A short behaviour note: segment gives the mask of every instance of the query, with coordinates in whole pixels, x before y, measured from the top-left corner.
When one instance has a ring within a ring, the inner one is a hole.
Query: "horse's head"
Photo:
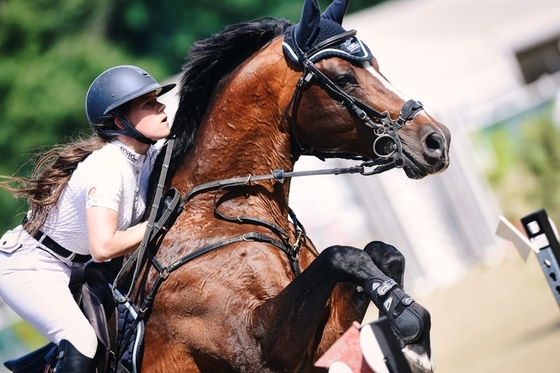
[[[377,62],[366,45],[356,37],[354,30],[346,31],[341,25],[349,0],[336,0],[321,14],[317,0],[307,0],[304,6],[301,22],[286,30],[283,45],[284,54],[295,69],[303,69],[303,75],[294,93],[291,120],[292,140],[297,154],[312,154],[322,157],[335,157],[365,159],[378,166],[380,171],[395,167],[403,167],[408,177],[415,179],[443,171],[449,164],[450,133],[446,127],[436,121],[424,111],[422,104],[413,100],[408,100],[394,88],[380,72]]]

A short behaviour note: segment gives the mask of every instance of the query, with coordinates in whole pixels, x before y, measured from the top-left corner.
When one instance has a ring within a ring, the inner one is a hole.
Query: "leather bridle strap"
[[[296,42],[299,63],[303,68],[303,75],[298,81],[291,99],[283,114],[280,124],[285,120],[291,107],[290,128],[292,141],[304,155],[314,155],[321,159],[336,157],[348,159],[364,160],[364,157],[344,152],[322,152],[302,145],[297,136],[295,125],[300,96],[305,85],[315,78],[319,86],[328,93],[331,98],[342,103],[346,108],[374,131],[376,139],[372,145],[373,150],[377,157],[383,159],[383,171],[395,167],[404,167],[402,144],[396,132],[409,120],[413,119],[423,108],[420,102],[413,100],[407,101],[401,108],[399,118],[393,121],[387,111],[380,112],[361,100],[346,93],[314,65],[313,61],[323,50],[340,43],[356,34],[356,30],[351,30],[324,40],[304,53],[297,44],[297,38],[292,29],[292,39]],[[392,148],[388,152],[384,149],[387,145],[380,139],[389,139],[392,143]]]
[[[305,83],[310,82],[312,78],[315,78],[318,84],[332,99],[342,103],[350,113],[352,113],[372,129],[377,137],[373,144],[373,151],[379,158],[384,159],[386,165],[390,164],[394,167],[400,167],[404,166],[404,161],[401,141],[396,132],[405,125],[406,121],[413,119],[424,108],[420,102],[413,100],[409,100],[401,107],[399,118],[393,121],[388,112],[380,112],[361,100],[349,95],[340,88],[324,74],[308,59],[304,63],[304,72],[300,83],[298,82],[294,96],[297,99],[294,101],[290,126],[295,141],[303,150],[305,154],[320,154],[319,158],[334,157],[341,157],[340,153],[334,152],[318,152],[312,149],[306,149],[302,147],[295,131],[295,118],[298,104],[297,98]],[[388,138],[392,141],[393,147],[388,153],[383,153],[382,149],[378,148],[379,141],[384,138]],[[348,158],[344,152],[342,158]],[[357,160],[361,157],[353,157]]]
[[[291,210],[290,215],[296,227],[296,241],[291,250],[286,243],[271,238],[264,234],[251,232],[235,237],[223,240],[200,249],[180,259],[166,267],[161,265],[151,250],[147,251],[148,256],[159,275],[142,304],[139,311],[143,314],[148,310],[160,286],[167,278],[169,274],[184,264],[209,252],[232,243],[244,241],[254,241],[272,244],[284,252],[288,257],[296,277],[301,271],[298,260],[300,238],[305,235],[305,231]],[[185,207],[189,200],[199,193],[215,190],[220,190],[226,187],[246,186],[252,181],[257,181],[273,179],[282,184],[286,178],[291,177],[330,174],[342,174],[365,173],[366,165],[347,168],[340,168],[309,171],[289,172],[279,169],[270,174],[254,175],[218,180],[198,185],[189,191],[181,201],[181,208]],[[236,220],[242,223],[245,221],[266,226],[278,235],[287,239],[288,235],[284,230],[261,219],[246,217],[230,218],[223,215],[215,207],[215,211],[224,218],[231,221]],[[116,288],[116,284],[122,273],[127,272],[131,267],[132,263],[129,259],[122,268],[112,288]],[[123,297],[118,295],[114,292],[115,299],[120,302],[127,302],[130,294]],[[149,241],[141,244],[146,246],[151,242],[152,234]],[[136,261],[141,257],[135,251]],[[133,287],[131,283],[130,293]]]
[[[145,313],[149,310],[162,283],[168,278],[169,274],[190,261],[221,247],[238,242],[264,242],[275,246],[287,254],[289,258],[296,276],[302,271],[297,263],[297,258],[292,258],[292,253],[282,242],[275,240],[264,234],[253,232],[249,232],[242,235],[223,240],[207,246],[190,254],[185,256],[166,267],[162,266],[151,251],[148,251],[148,255],[159,274],[148,294],[144,299],[139,311],[139,318],[143,317]]]
[[[327,175],[352,174],[359,173],[365,175],[370,175],[383,171],[378,166],[371,171],[367,171],[366,167],[374,167],[380,165],[374,161],[368,161],[360,165],[347,168],[338,168],[315,170],[286,172],[281,169],[276,169],[271,174],[253,175],[217,180],[198,185],[190,190],[180,202],[181,209],[197,194],[226,187],[245,186],[253,181],[272,180],[282,183],[288,178],[317,175]],[[113,295],[115,300],[120,303],[124,303],[128,301],[138,277],[143,258],[147,248],[154,240],[160,230],[153,226],[159,205],[157,197],[161,198],[162,192],[156,192],[156,197],[151,211],[145,236],[139,247],[124,264],[113,282]],[[124,296],[116,293],[119,282],[135,263],[137,265],[128,291]],[[162,168],[158,185],[158,191],[163,189],[169,164],[169,158],[172,151],[173,141],[168,146]],[[292,266],[295,273],[299,273],[299,266],[297,263],[297,252],[285,250],[286,246],[282,244],[282,251],[287,252]],[[163,268],[155,259],[149,249],[148,253],[152,259],[152,261],[160,273],[160,278]],[[293,219],[295,218],[292,212],[291,214]],[[244,217],[242,218],[247,220],[250,218]],[[296,226],[299,226],[296,218]],[[276,229],[276,233],[280,232]]]
[[[156,189],[155,195],[153,200],[145,234],[140,245],[131,255],[123,265],[113,281],[112,291],[114,299],[120,303],[125,303],[129,299],[139,275],[141,269],[145,251],[149,244],[157,233],[159,233],[159,229],[155,229],[155,222],[160,202],[163,194],[163,190],[167,180],[167,175],[171,157],[173,150],[175,139],[174,137],[167,139],[166,150]],[[117,294],[118,283],[135,263],[135,268],[129,289],[124,296]]]
[[[255,225],[265,226],[277,235],[287,242],[289,239],[289,234],[283,229],[275,224],[259,218],[247,216],[241,216],[241,215],[233,217],[228,216],[221,212],[219,208],[218,197],[220,191],[228,187],[235,186],[240,186],[233,184],[231,185],[223,186],[216,191],[214,198],[214,211],[217,216],[222,219],[226,221],[237,223],[247,223]]]
[[[202,192],[222,188],[226,186],[230,187],[237,186],[244,186],[248,185],[253,181],[271,180],[272,179],[282,183],[288,178],[318,175],[327,175],[352,174],[359,173],[365,175],[370,175],[374,172],[367,172],[365,167],[373,167],[378,165],[369,161],[356,166],[345,168],[337,168],[287,172],[282,169],[277,169],[268,174],[254,175],[250,174],[246,176],[223,179],[212,181],[197,185],[188,192],[182,200],[181,205],[183,206],[194,196]]]

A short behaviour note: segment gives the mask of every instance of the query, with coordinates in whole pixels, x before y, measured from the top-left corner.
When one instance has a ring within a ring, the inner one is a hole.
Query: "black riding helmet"
[[[122,105],[149,92],[156,91],[156,95],[160,96],[174,88],[176,84],[161,85],[147,72],[135,66],[129,65],[124,65],[111,68],[102,73],[93,82],[86,93],[85,107],[87,119],[93,131],[103,138],[110,139],[118,135],[125,135],[147,144],[152,144],[156,142],[139,133],[126,119],[121,111]],[[109,124],[107,120],[118,117],[126,128],[120,130]]]

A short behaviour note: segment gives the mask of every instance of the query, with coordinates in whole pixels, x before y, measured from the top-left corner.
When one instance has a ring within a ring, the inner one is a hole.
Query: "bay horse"
[[[155,265],[145,272],[134,295],[145,295],[156,282],[158,289],[146,325],[142,370],[148,372],[319,372],[325,370],[312,365],[356,320],[361,322],[371,301],[389,318],[394,331],[414,372],[433,372],[429,335],[431,324],[429,312],[403,291],[404,258],[396,248],[375,240],[362,249],[334,245],[318,252],[288,205],[291,173],[299,156],[336,157],[362,160],[362,174],[372,165],[374,173],[401,167],[409,178],[417,179],[443,171],[449,164],[450,131],[427,114],[419,102],[405,99],[381,74],[376,60],[354,30],[346,31],[341,25],[349,0],[335,0],[322,14],[317,0],[306,0],[299,24],[268,17],[229,26],[221,32],[195,43],[188,53],[181,80],[178,108],[171,131],[176,145],[170,161],[167,185],[181,192],[183,210],[152,254]]]

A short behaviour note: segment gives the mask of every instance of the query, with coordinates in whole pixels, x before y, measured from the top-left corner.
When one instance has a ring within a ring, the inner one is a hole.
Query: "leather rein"
[[[347,94],[319,70],[315,66],[310,60],[313,54],[329,46],[336,44],[355,34],[355,29],[324,41],[305,54],[301,62],[304,70],[297,84],[291,99],[279,123],[284,123],[291,107],[290,125],[291,137],[304,155],[313,155],[321,159],[336,157],[345,159],[366,160],[359,165],[351,167],[287,172],[279,168],[269,174],[253,175],[216,180],[195,186],[181,200],[178,192],[171,196],[171,201],[159,219],[156,220],[161,201],[175,139],[171,138],[167,140],[166,151],[144,237],[138,249],[128,258],[115,278],[112,288],[114,300],[120,303],[128,302],[139,276],[146,254],[159,275],[140,306],[137,320],[141,319],[150,308],[159,288],[172,272],[190,261],[216,249],[233,243],[246,241],[261,242],[275,246],[286,254],[296,277],[301,271],[299,264],[299,250],[306,233],[304,228],[290,208],[289,214],[295,229],[295,241],[290,243],[290,234],[276,225],[262,219],[246,216],[229,217],[219,211],[217,197],[222,189],[247,186],[256,181],[271,180],[281,183],[288,178],[316,175],[338,174],[352,174],[373,175],[404,165],[402,145],[397,132],[409,120],[413,119],[423,108],[421,102],[410,100],[402,106],[398,120],[392,120],[388,112],[380,112],[362,101]],[[372,146],[377,158],[373,160],[352,154],[339,152],[323,152],[302,146],[296,136],[295,121],[302,90],[312,79],[334,99],[342,103],[350,113],[355,115],[375,132],[376,138]],[[162,265],[155,257],[155,253],[148,248],[158,248],[167,232],[165,223],[173,214],[180,213],[184,207],[196,194],[215,190],[214,211],[222,219],[233,222],[253,224],[267,227],[277,238],[256,232],[250,232],[211,244],[185,256],[167,266]],[[118,284],[134,265],[135,269],[127,292],[122,296],[117,290]],[[388,138],[393,144],[390,152],[384,153],[377,149],[377,142],[382,138]]]

